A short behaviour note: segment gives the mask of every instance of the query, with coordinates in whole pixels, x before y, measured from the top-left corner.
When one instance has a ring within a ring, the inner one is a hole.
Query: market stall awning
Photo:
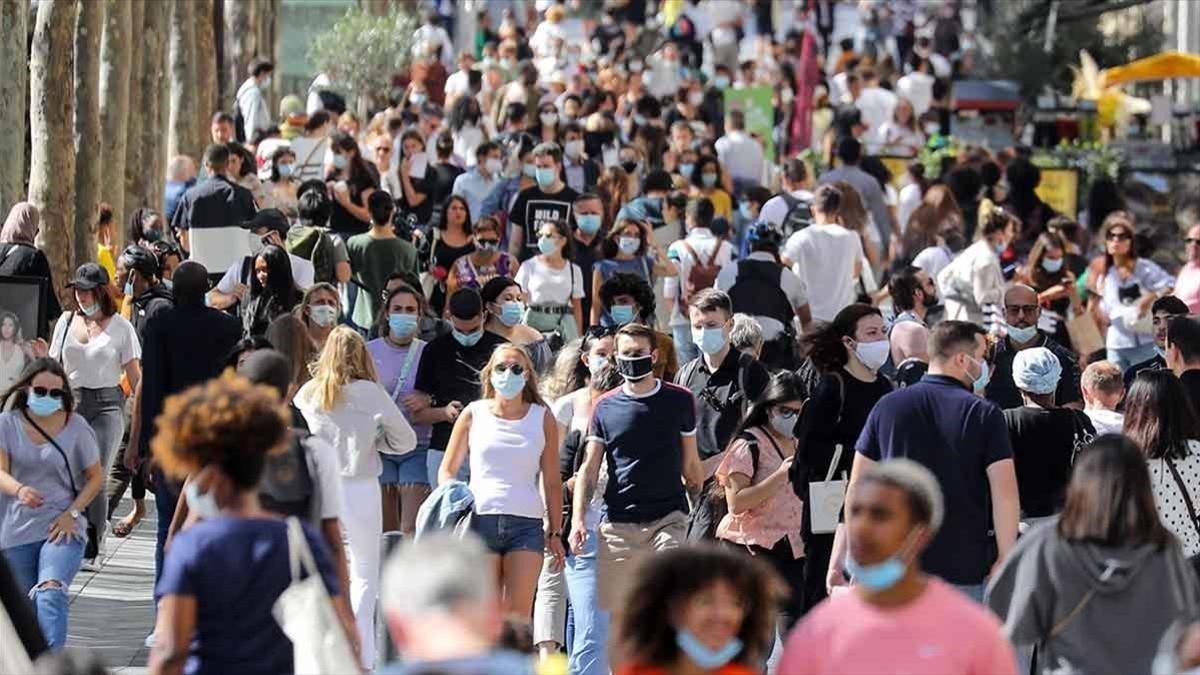
[[[1200,55],[1183,53],[1174,51],[1168,51],[1131,62],[1125,65],[1106,69],[1100,72],[1100,83],[1102,87],[1118,86],[1126,83],[1142,81],[1152,81],[1183,77],[1200,77]]]

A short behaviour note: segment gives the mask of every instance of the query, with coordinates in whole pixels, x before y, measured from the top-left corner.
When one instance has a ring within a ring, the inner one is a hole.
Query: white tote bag
[[[360,673],[361,668],[340,622],[309,547],[299,520],[291,516],[287,521],[291,584],[280,596],[273,607],[273,613],[277,622],[294,645],[294,672],[298,675],[321,675],[329,673]],[[301,579],[302,572],[309,575]]]
[[[0,605],[0,673],[19,675],[31,675],[36,672],[20,638],[5,609]]]
[[[836,530],[848,482],[843,471],[842,480],[833,480],[843,449],[842,444],[837,444],[824,481],[814,481],[809,483],[809,505],[812,534],[831,534]]]

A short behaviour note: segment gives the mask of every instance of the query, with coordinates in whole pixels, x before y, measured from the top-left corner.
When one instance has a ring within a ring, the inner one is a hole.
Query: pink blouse
[[[716,531],[717,538],[734,543],[772,549],[784,536],[788,538],[795,559],[804,557],[804,548],[800,532],[802,523],[802,502],[789,484],[784,484],[770,497],[758,505],[739,514],[728,513],[723,517]],[[716,473],[719,483],[724,486],[730,474],[739,473],[751,477],[751,485],[758,484],[779,468],[783,461],[772,441],[762,429],[756,428],[749,430],[758,441],[758,470],[754,474],[752,454],[747,440],[737,439],[731,443]],[[791,451],[795,451],[795,441],[791,441]],[[785,445],[781,450],[788,452]]]

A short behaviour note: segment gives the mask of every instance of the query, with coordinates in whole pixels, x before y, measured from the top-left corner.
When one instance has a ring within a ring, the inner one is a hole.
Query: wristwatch
[[[69,515],[70,513],[71,517],[76,519],[80,517],[81,513],[78,509],[73,508],[69,510]]]

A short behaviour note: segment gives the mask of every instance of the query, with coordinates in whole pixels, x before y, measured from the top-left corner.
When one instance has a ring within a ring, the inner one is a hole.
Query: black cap
[[[673,187],[673,183],[670,174],[662,170],[655,170],[648,173],[643,180],[643,185],[642,189],[643,193],[658,191],[670,191]]]
[[[74,278],[67,283],[67,287],[75,288],[80,290],[89,291],[110,284],[109,276],[106,270],[98,264],[89,262],[82,265],[77,269]]]
[[[144,277],[156,277],[159,272],[159,266],[157,258],[154,253],[150,250],[132,243],[120,254],[119,259],[127,269],[137,271]]]
[[[469,320],[480,316],[483,310],[482,299],[478,291],[472,288],[463,288],[458,290],[450,297],[448,305],[452,316],[461,320]]]
[[[277,231],[284,234],[289,230],[290,224],[286,216],[282,211],[272,208],[259,210],[252,219],[243,222],[241,226],[243,229],[253,230],[265,228],[271,230]]]
[[[253,383],[269,386],[277,391],[281,398],[285,397],[291,383],[291,363],[281,352],[271,349],[253,351],[237,368],[237,373],[245,377]]]

